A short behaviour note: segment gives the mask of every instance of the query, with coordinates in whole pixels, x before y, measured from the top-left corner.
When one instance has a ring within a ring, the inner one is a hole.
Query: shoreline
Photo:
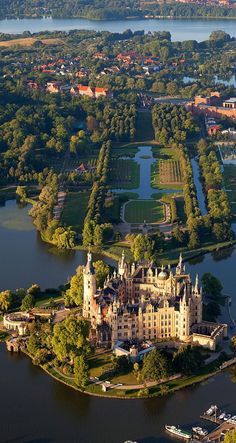
[[[150,399],[160,397],[165,397],[178,391],[185,388],[196,385],[217,375],[229,368],[216,369],[209,373],[200,375],[193,375],[185,380],[183,380],[183,383],[172,388],[168,389],[166,393],[157,392],[151,393],[147,395],[117,395],[117,393],[114,395],[110,395],[101,391],[101,393],[92,392],[87,389],[82,389],[74,385],[69,383],[66,379],[61,378],[53,373],[49,368],[44,365],[34,365],[41,368],[46,374],[50,376],[55,380],[76,391],[82,394],[87,395],[94,397],[98,397],[106,399],[123,400],[137,400]],[[31,364],[33,364],[32,357],[24,348],[21,352],[31,359]],[[159,386],[165,386],[168,382],[164,383],[158,383],[151,388],[155,389]],[[184,376],[178,380],[184,379]],[[138,394],[138,391],[133,391],[137,394]],[[124,386],[124,392],[125,390],[125,384]],[[145,389],[145,385],[144,387],[141,389]]]
[[[112,22],[129,21],[144,21],[172,20],[176,21],[181,20],[195,21],[202,20],[208,21],[217,20],[236,20],[236,16],[193,16],[164,16],[150,17],[146,16],[140,17],[136,17],[110,18],[89,18],[85,16],[81,15],[75,16],[44,16],[38,15],[40,16],[7,16],[3,18],[0,18],[0,22],[7,21],[15,20],[19,21],[24,20],[75,20],[80,19],[89,21],[94,22],[109,22],[114,23]],[[8,33],[13,35],[15,33]],[[4,32],[3,34],[9,34]],[[44,31],[40,31],[38,33],[42,32]],[[34,33],[32,34],[38,34]]]

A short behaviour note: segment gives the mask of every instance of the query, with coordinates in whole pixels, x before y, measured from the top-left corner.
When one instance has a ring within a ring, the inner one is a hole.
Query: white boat
[[[178,437],[182,438],[186,440],[190,440],[192,437],[192,433],[187,431],[185,431],[180,428],[175,426],[165,425],[165,427],[166,431]]]
[[[220,419],[218,420],[223,420],[226,414],[225,412],[224,412],[220,414],[218,418]]]
[[[231,417],[231,414],[226,414],[224,418],[224,421],[228,421]]]
[[[208,431],[207,430],[200,427],[193,427],[192,429],[194,433],[202,437],[206,436],[208,433]]]
[[[206,415],[211,415],[217,411],[218,407],[215,405],[211,405],[211,407],[206,411]]]

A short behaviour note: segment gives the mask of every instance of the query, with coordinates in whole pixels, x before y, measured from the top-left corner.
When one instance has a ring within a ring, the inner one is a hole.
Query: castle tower
[[[123,249],[121,259],[119,260],[118,265],[118,273],[122,279],[125,275],[127,270],[127,265],[125,261],[125,254]]]
[[[179,311],[179,338],[184,341],[190,334],[190,310],[189,301],[187,298],[187,288],[185,285],[184,290],[184,292],[182,300],[180,300]]]
[[[191,324],[201,323],[202,321],[202,304],[203,306],[202,299],[202,288],[199,287],[199,282],[198,275],[196,275],[195,285],[194,285],[192,293],[192,313]]]
[[[176,275],[181,275],[185,274],[185,265],[183,263],[182,255],[180,252],[179,260],[178,264],[176,268]]]
[[[86,318],[91,318],[92,314],[92,301],[96,292],[96,279],[95,270],[92,263],[92,254],[88,251],[87,258],[87,263],[83,270],[84,291],[83,306],[83,316]]]

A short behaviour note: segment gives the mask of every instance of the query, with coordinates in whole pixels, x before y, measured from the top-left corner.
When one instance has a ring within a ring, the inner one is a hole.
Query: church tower
[[[87,258],[87,263],[83,270],[84,291],[83,304],[83,316],[86,318],[91,318],[92,316],[92,311],[91,313],[92,307],[92,301],[96,292],[96,277],[95,270],[92,263],[92,254],[88,251]]]

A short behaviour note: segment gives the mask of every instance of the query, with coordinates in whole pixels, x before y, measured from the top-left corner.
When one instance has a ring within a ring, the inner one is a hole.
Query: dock
[[[234,429],[236,429],[236,425],[230,423],[226,421],[226,422],[220,424],[216,429],[211,432],[205,437],[204,437],[202,441],[205,442],[211,442],[220,441],[220,438],[223,434],[228,432]]]
[[[220,420],[216,417],[215,416],[215,415],[212,416],[205,414],[201,415],[200,414],[200,418],[204,420],[206,420],[219,425],[222,423],[222,420]]]

